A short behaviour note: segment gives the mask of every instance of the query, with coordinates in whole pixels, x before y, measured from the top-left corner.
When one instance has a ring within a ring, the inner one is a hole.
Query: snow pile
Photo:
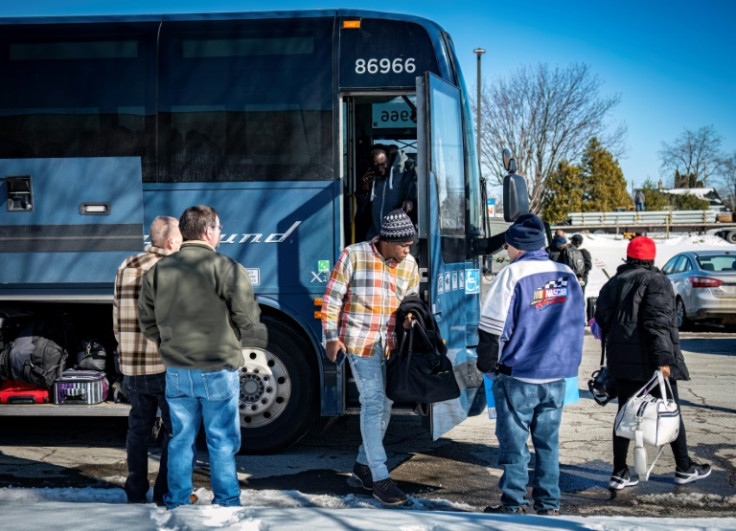
[[[626,251],[629,241],[621,236],[606,234],[594,234],[582,233],[583,239],[582,247],[587,249],[590,253],[593,261],[593,268],[590,273],[585,293],[586,297],[595,297],[607,280],[615,274],[617,267],[624,263],[626,256]],[[668,238],[659,238],[655,235],[649,235],[656,242],[657,250],[655,265],[660,268],[674,255],[684,251],[693,250],[719,249],[736,251],[736,245],[727,242],[720,237],[709,235],[679,235]],[[572,236],[572,233],[567,233],[568,239]]]

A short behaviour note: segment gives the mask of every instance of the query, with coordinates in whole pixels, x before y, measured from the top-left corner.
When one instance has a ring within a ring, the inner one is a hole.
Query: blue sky
[[[686,129],[696,130],[711,124],[723,138],[722,149],[732,155],[736,150],[736,38],[732,35],[736,24],[736,0],[593,0],[507,0],[421,1],[347,0],[325,3],[308,0],[273,0],[268,2],[241,0],[1,0],[0,16],[131,13],[280,10],[349,7],[410,13],[436,20],[453,36],[469,86],[474,94],[476,79],[476,57],[471,50],[481,46],[487,50],[482,60],[482,77],[487,82],[509,75],[521,66],[542,63],[564,67],[572,62],[586,62],[601,80],[603,94],[620,93],[621,101],[610,118],[613,123],[624,122],[628,128],[626,152],[619,162],[629,183],[639,185],[648,177],[669,184],[671,177],[661,174],[658,153],[663,142],[671,143]]]

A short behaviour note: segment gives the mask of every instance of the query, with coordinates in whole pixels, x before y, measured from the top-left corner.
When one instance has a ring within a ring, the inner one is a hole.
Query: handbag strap
[[[662,397],[662,399],[668,402],[670,401],[674,401],[674,397],[670,383],[669,378],[665,378],[660,370],[656,370],[655,374],[658,380],[658,385],[660,386]],[[669,398],[667,397],[667,391],[669,391]]]
[[[411,326],[409,330],[404,332],[400,349],[400,355],[409,359],[411,358],[413,352],[414,326],[414,322],[413,320]],[[407,337],[408,339],[408,346],[407,343]]]
[[[658,377],[657,373],[659,372],[661,376],[661,371],[655,371],[651,378],[638,390],[632,395],[632,398],[647,394],[649,394],[649,391],[659,385]]]
[[[420,324],[416,327],[419,333],[427,344],[432,346],[432,347],[436,352],[436,347],[433,341],[430,340],[426,332],[422,326]],[[412,331],[414,330],[416,322],[416,320],[412,320]]]

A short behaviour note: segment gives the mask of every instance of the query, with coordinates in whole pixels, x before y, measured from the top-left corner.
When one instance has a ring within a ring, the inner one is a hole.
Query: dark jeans
[[[125,489],[129,503],[146,503],[146,495],[149,488],[148,473],[148,446],[151,433],[157,417],[157,412],[160,408],[163,425],[163,434],[161,442],[161,455],[158,474],[153,488],[153,500],[158,503],[162,503],[164,494],[168,493],[167,472],[168,448],[171,431],[171,423],[169,409],[165,396],[165,372],[159,374],[136,376],[124,376],[124,384],[131,406],[126,443],[128,470],[128,475],[125,485]]]
[[[689,468],[691,463],[687,448],[686,433],[681,414],[679,432],[677,439],[670,444],[675,460],[677,469],[681,470],[685,470]],[[630,440],[626,438],[616,436],[614,428],[613,440],[614,466],[614,474],[628,467],[626,462]],[[618,410],[620,411],[628,399],[646,383],[645,381],[637,382],[617,379],[616,382],[618,393]],[[670,383],[675,402],[680,406],[679,396],[676,381],[670,378]],[[650,392],[654,397],[661,397],[661,390],[658,386]]]

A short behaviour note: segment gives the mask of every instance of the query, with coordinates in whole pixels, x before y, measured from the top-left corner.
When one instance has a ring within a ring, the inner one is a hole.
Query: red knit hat
[[[632,238],[627,248],[627,257],[634,259],[651,261],[655,260],[656,250],[655,242],[650,238],[643,236]]]

